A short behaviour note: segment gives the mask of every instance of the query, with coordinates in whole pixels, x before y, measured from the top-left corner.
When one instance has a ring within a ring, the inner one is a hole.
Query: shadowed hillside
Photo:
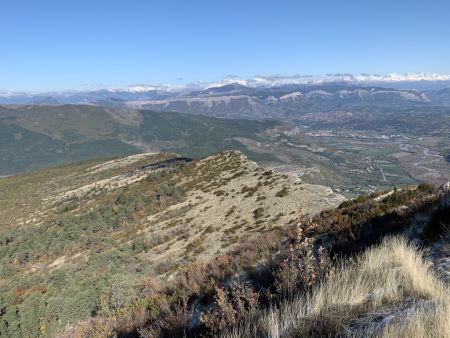
[[[168,112],[158,112],[129,109],[109,109],[101,107],[85,105],[55,105],[51,106],[27,105],[25,106],[0,106],[0,175],[7,175],[50,166],[55,164],[66,163],[98,157],[113,156],[146,151],[174,151],[185,156],[197,158],[228,149],[246,149],[241,144],[233,139],[239,136],[258,140],[258,133],[276,125],[278,123],[243,120],[228,120]],[[273,160],[274,156],[245,151],[254,160],[260,159]]]

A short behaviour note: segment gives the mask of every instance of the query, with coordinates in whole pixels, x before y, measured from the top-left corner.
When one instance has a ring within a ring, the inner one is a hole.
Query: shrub
[[[275,286],[278,293],[285,297],[295,294],[300,289],[306,290],[310,289],[319,281],[320,281],[332,265],[328,254],[323,247],[314,248],[314,238],[305,236],[316,226],[313,222],[305,226],[300,223],[296,223],[294,233],[294,241],[290,246],[286,257],[281,257],[282,259],[276,268],[274,273],[275,277]]]
[[[131,303],[131,301],[135,299],[137,291],[137,284],[136,280],[132,277],[127,275],[118,274],[112,276],[109,281],[110,285],[108,292],[108,303],[109,309],[116,310],[120,309],[125,305]]]
[[[201,314],[200,319],[201,321],[211,332],[216,333],[225,331],[240,320],[250,316],[254,313],[258,307],[258,295],[252,288],[245,284],[241,283],[234,284],[228,291],[216,286],[215,302],[215,306],[207,312]]]
[[[230,216],[232,214],[233,214],[236,209],[236,206],[233,205],[227,212],[225,215],[226,218]]]
[[[284,197],[288,195],[289,194],[289,190],[285,187],[283,187],[282,190],[278,191],[275,195],[277,197]]]
[[[214,195],[219,196],[225,195],[226,192],[223,190],[216,190],[215,192],[214,190]]]
[[[148,240],[144,235],[142,235],[137,238],[133,240],[132,245],[132,250],[137,252],[141,252],[149,250],[151,247],[151,245]]]
[[[243,187],[241,190],[241,193],[246,195],[243,196],[245,197],[252,197],[258,190],[261,185],[261,183],[257,183],[254,187],[249,187],[245,185]]]
[[[155,272],[158,274],[164,274],[168,272],[173,268],[174,264],[172,260],[170,259],[164,259],[155,266]]]
[[[259,219],[259,218],[263,217],[264,213],[264,208],[261,207],[256,209],[253,212],[253,216],[255,219]]]
[[[159,201],[160,200],[167,197],[172,197],[176,199],[174,200],[181,200],[184,195],[184,191],[181,187],[173,185],[174,184],[162,184],[157,187],[155,193],[156,193],[156,197]]]
[[[163,170],[160,171],[152,172],[145,178],[147,182],[154,182],[158,180],[162,177],[166,176],[166,172]]]

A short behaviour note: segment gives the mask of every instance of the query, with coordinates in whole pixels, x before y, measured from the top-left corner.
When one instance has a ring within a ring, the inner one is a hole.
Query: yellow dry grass
[[[309,294],[297,296],[278,307],[259,313],[255,319],[237,327],[226,337],[277,337],[332,336],[339,335],[353,337],[450,337],[450,289],[430,271],[429,265],[423,258],[421,253],[404,239],[396,237],[385,239],[381,245],[367,250],[353,262],[348,263],[336,272],[329,275],[324,282]]]

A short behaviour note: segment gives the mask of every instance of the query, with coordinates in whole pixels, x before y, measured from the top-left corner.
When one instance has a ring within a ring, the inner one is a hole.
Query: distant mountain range
[[[147,100],[133,100],[124,102],[125,105],[135,108],[143,108],[161,111],[175,111],[225,117],[270,118],[285,118],[294,117],[306,112],[317,111],[344,110],[351,111],[369,107],[373,109],[388,107],[402,107],[422,105],[446,105],[450,103],[450,94],[449,90],[427,91],[391,89],[377,87],[366,87],[350,85],[345,83],[332,83],[319,85],[288,85],[273,87],[249,87],[237,84],[231,84],[220,87],[215,87],[203,90],[160,98],[155,97]]]
[[[281,77],[257,77],[251,80],[226,79],[216,83],[189,85],[176,87],[139,85],[121,89],[114,88],[83,91],[74,91],[34,94],[11,92],[0,93],[0,104],[43,104],[47,105],[64,104],[84,104],[108,107],[123,107],[142,108],[160,111],[172,111],[221,117],[258,118],[291,118],[303,113],[318,111],[356,111],[368,109],[427,106],[450,106],[450,76],[437,74],[373,75],[330,74],[323,78],[303,76]]]

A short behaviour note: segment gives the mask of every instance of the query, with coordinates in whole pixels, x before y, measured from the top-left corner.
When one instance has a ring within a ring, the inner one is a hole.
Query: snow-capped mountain
[[[402,90],[374,87],[365,87],[342,84],[302,85],[291,85],[272,87],[247,87],[239,84],[229,85],[219,87],[212,87],[204,90],[180,94],[164,98],[126,101],[125,105],[129,107],[140,108],[162,111],[173,111],[224,117],[269,118],[282,118],[288,116],[299,115],[307,112],[316,111],[343,110],[353,110],[370,108],[375,109],[387,107],[408,107],[420,105],[431,105],[433,96],[429,93],[415,90]],[[441,101],[445,93],[441,93],[438,97]]]
[[[414,84],[419,82],[423,85],[440,83],[445,86],[450,86],[450,75],[434,73],[392,73],[383,75],[377,74],[369,74],[363,73],[359,74],[343,73],[334,73],[336,74],[314,75],[305,75],[301,74],[289,75],[258,75],[250,79],[241,79],[231,78],[225,79],[209,84],[207,88],[218,87],[231,84],[238,84],[250,87],[269,87],[293,84],[323,84],[337,82],[342,82],[354,84],[360,84],[372,85],[376,84],[382,86],[383,82],[386,86],[397,85],[401,86],[405,85],[410,88],[414,88]]]
[[[0,104],[89,104],[105,106],[122,106],[163,111],[173,111],[222,117],[277,118],[317,111],[370,109],[408,107],[420,105],[431,105],[450,106],[450,75],[423,73],[408,73],[404,74],[372,75],[368,74],[353,75],[349,74],[328,74],[322,77],[302,75],[284,76],[257,76],[250,80],[226,79],[213,83],[198,83],[183,85],[135,85],[123,88],[107,88],[94,90],[58,92],[37,94],[31,94],[15,92],[0,92]]]

